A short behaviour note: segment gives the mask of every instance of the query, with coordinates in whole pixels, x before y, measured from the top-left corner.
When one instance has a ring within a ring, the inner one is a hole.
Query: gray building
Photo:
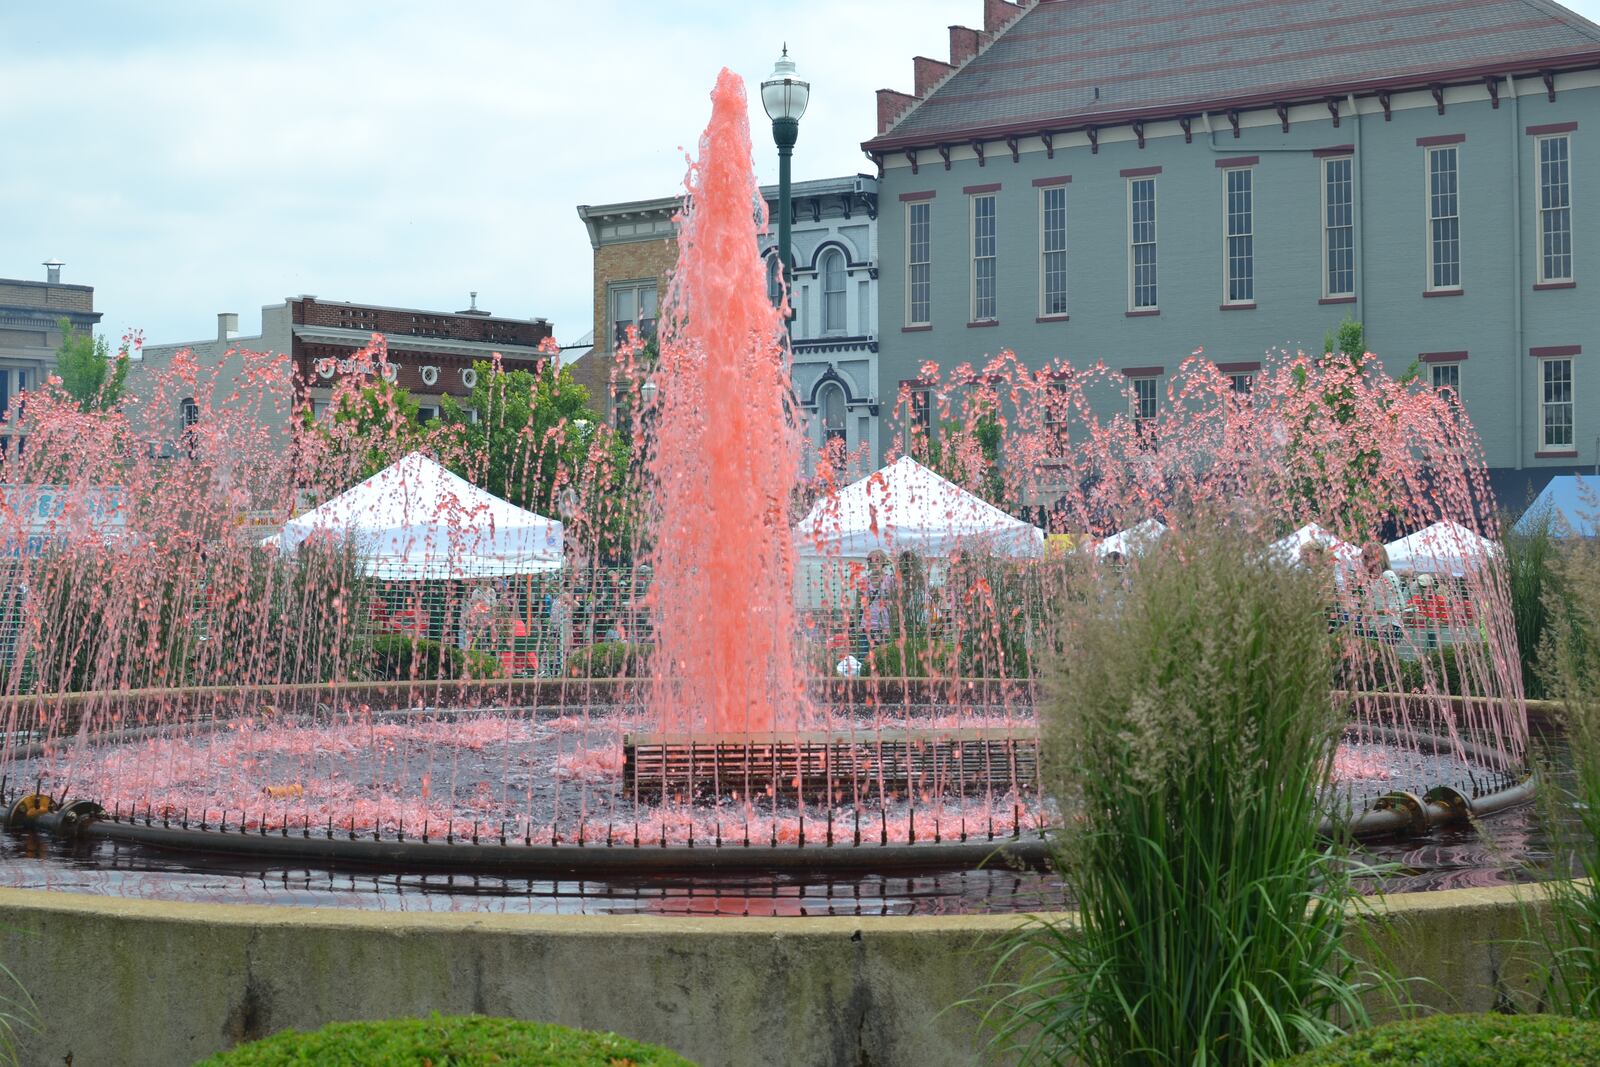
[[[53,373],[62,339],[61,323],[66,320],[78,333],[91,334],[102,316],[94,310],[94,287],[61,282],[61,262],[53,260],[45,262],[45,281],[0,278],[0,420],[0,449],[8,445],[13,401],[23,392],[38,389],[48,375]]]
[[[828,441],[842,442],[854,473],[865,473],[881,451],[878,432],[884,405],[877,365],[878,182],[868,175],[851,176],[795,182],[791,189],[792,245],[796,266],[792,287],[792,384],[805,418],[813,458]],[[617,341],[631,325],[651,334],[677,253],[675,217],[681,204],[676,197],[578,208],[595,252],[595,345],[574,363],[574,374],[597,395],[609,392]],[[773,222],[758,248],[768,264],[769,278],[775,278],[777,187],[762,189]]]
[[[862,146],[881,168],[880,368],[889,398],[931,358],[947,368],[1010,347],[1030,366],[1061,358],[1125,369],[1128,390],[1107,389],[1104,406],[1161,402],[1165,381],[1196,348],[1243,376],[1274,350],[1312,349],[1346,315],[1364,322],[1368,345],[1394,370],[1421,359],[1429,382],[1456,390],[1478,430],[1503,497],[1514,500],[1551,473],[1600,464],[1600,300],[1600,28],[1547,0],[1408,5],[1352,0],[1337,9],[1289,3],[1200,7],[1177,0],[1021,6],[987,0],[983,31],[952,27],[950,63],[917,57],[915,94],[879,92],[879,134]]]

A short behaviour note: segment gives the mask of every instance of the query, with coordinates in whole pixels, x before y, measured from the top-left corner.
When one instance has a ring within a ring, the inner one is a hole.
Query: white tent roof
[[[1132,527],[1106,537],[1095,546],[1095,556],[1101,560],[1112,553],[1118,553],[1125,557],[1143,554],[1168,531],[1168,527],[1155,518],[1149,518]]]
[[[1490,558],[1501,553],[1497,544],[1456,523],[1442,521],[1386,545],[1391,569],[1400,572],[1442,574],[1461,576],[1481,566]]]
[[[908,550],[928,558],[946,558],[961,549],[1015,557],[1042,556],[1044,537],[1042,530],[1012,516],[949,481],[909,457],[904,457],[818,501],[795,529],[796,545],[801,556],[863,557],[878,549],[891,553]]]
[[[1299,562],[1302,546],[1313,543],[1323,546],[1338,563],[1354,564],[1361,558],[1361,547],[1343,541],[1316,523],[1310,523],[1268,546],[1273,558],[1285,563],[1294,564]]]
[[[353,537],[370,577],[408,580],[489,577],[553,570],[562,566],[562,524],[515,506],[465,481],[416,451],[340,495],[285,524],[276,540],[282,553],[292,553],[308,539],[318,536]]]

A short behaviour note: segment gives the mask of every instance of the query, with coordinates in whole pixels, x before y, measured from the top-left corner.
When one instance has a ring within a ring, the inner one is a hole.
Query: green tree
[[[71,321],[63,317],[60,321],[62,340],[57,353],[57,375],[60,379],[62,388],[84,412],[111,410],[117,406],[123,394],[129,362],[128,348],[124,345],[113,359],[110,353],[109,344],[103,336],[77,332]]]
[[[342,392],[336,396],[328,413],[319,421],[307,407],[303,416],[306,427],[321,434],[335,457],[345,457],[352,465],[352,482],[372,476],[422,444],[425,431],[419,421],[419,403],[407,390],[378,377],[369,385],[355,392]]]

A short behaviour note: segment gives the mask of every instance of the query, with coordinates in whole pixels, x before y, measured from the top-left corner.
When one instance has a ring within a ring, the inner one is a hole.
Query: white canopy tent
[[[949,481],[909,457],[904,457],[818,501],[795,529],[796,548],[803,558],[860,558],[880,549],[891,554],[908,550],[926,558],[946,558],[960,550],[1019,558],[1034,558],[1043,555],[1044,531],[1016,518]]]
[[[1338,564],[1353,566],[1359,563],[1361,556],[1361,547],[1344,541],[1314,522],[1304,526],[1269,546],[1269,551],[1274,559],[1287,564],[1298,563],[1301,551],[1306,544],[1321,545]]]
[[[1449,521],[1442,521],[1386,545],[1391,570],[1402,573],[1465,576],[1501,553],[1499,545],[1467,528]]]
[[[1143,555],[1169,530],[1167,526],[1155,518],[1149,518],[1132,527],[1110,535],[1096,544],[1094,549],[1096,558],[1103,559],[1114,553],[1124,557]]]
[[[417,451],[285,525],[279,533],[263,541],[290,555],[307,541],[319,537],[353,538],[367,574],[380,579],[421,580],[484,578],[558,570],[562,564],[563,529],[561,523],[515,506],[465,481]]]

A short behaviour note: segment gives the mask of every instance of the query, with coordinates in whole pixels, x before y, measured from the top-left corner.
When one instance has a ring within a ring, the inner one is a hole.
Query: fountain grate
[[[866,733],[825,731],[683,734],[630,734],[624,736],[623,790],[636,797],[758,795],[835,801],[876,797],[1024,794],[1036,786],[1040,734],[1035,726],[948,729],[890,729]]]

